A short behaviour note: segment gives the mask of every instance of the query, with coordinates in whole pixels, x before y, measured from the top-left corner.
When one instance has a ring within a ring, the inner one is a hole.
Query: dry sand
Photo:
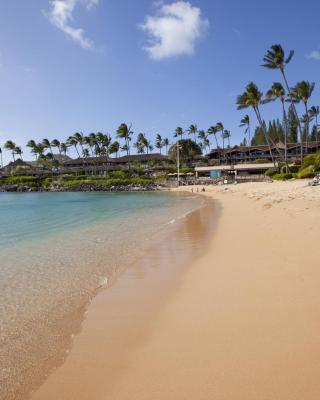
[[[215,198],[222,210],[216,229],[210,240],[209,249],[192,263],[191,267],[179,272],[173,288],[166,292],[166,302],[150,303],[148,320],[136,318],[134,307],[129,308],[125,329],[118,341],[111,343],[113,351],[108,355],[101,346],[108,322],[112,326],[115,313],[105,322],[102,317],[106,311],[106,298],[100,297],[93,310],[89,309],[87,325],[77,339],[66,363],[51,375],[45,384],[34,394],[33,399],[156,400],[179,399],[216,400],[318,400],[320,396],[320,211],[320,187],[306,187],[306,181],[281,183],[256,183],[225,187],[207,187],[205,195]],[[145,282],[140,287],[140,296],[149,285]],[[108,369],[105,365],[107,359],[113,360]],[[121,282],[112,289],[121,291]]]

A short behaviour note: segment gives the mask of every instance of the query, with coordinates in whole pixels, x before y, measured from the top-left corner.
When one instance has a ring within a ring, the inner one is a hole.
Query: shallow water
[[[181,194],[163,193],[112,194],[100,193],[34,193],[30,194],[0,194],[0,250],[1,254],[0,269],[0,399],[14,399],[23,398],[23,388],[27,380],[42,373],[41,367],[49,358],[64,357],[65,341],[70,338],[70,332],[76,333],[79,328],[78,314],[100,288],[113,282],[117,275],[138,258],[152,241],[156,240],[158,234],[163,233],[174,222],[202,204],[202,200],[196,197]]]

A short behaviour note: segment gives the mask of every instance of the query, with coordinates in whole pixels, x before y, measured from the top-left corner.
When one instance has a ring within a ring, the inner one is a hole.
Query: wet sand
[[[173,277],[161,268],[151,271],[153,260],[160,256],[155,253],[146,258],[146,268],[128,271],[126,278],[96,298],[89,311],[81,333],[76,339],[66,363],[54,372],[43,386],[34,394],[33,399],[75,399],[158,400],[171,399],[268,400],[272,399],[300,400],[318,400],[320,396],[320,291],[320,249],[318,243],[320,235],[320,188],[305,187],[305,181],[269,184],[246,184],[227,188],[217,187],[207,188],[205,195],[216,200],[216,207],[221,211],[216,229],[210,236],[209,246],[187,257],[192,263],[186,269],[176,268]],[[201,216],[202,226],[207,222],[208,214]]]

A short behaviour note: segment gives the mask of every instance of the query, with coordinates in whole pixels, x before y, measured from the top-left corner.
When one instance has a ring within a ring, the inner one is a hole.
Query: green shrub
[[[310,165],[300,170],[299,174],[298,172],[298,177],[301,179],[311,178],[315,177],[316,173],[315,174],[315,169],[313,165]]]
[[[108,174],[110,178],[123,179],[124,179],[129,175],[124,171],[113,171]]]
[[[2,184],[8,185],[19,184],[24,184],[28,186],[33,186],[37,184],[38,183],[38,179],[36,177],[32,176],[12,176],[4,178],[2,181],[1,180]]]
[[[257,159],[253,161],[253,164],[258,164],[269,163],[269,160],[265,159]]]
[[[276,180],[288,180],[293,178],[293,174],[291,173],[280,173],[273,175],[273,179]]]
[[[279,170],[278,172],[278,169],[274,168],[272,168],[268,169],[265,173],[265,175],[269,177],[273,177],[274,175],[278,174]]]
[[[297,165],[292,165],[288,168],[290,168],[290,172],[294,174],[298,173],[300,169],[301,168]]]
[[[314,168],[314,172],[319,171],[320,169],[320,153],[315,153],[317,154],[312,154],[305,157],[302,164],[301,171],[306,169],[308,167],[313,166]]]

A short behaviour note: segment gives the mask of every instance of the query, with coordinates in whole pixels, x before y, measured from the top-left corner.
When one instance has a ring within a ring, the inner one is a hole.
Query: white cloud
[[[151,58],[157,60],[183,55],[193,55],[196,43],[201,37],[209,25],[209,20],[202,18],[200,8],[192,6],[192,4],[186,1],[176,1],[170,4],[166,4],[158,3],[158,11],[156,16],[147,16],[144,23],[139,26],[148,34],[150,39],[150,45],[145,47],[145,49]]]
[[[314,51],[313,51],[305,56],[307,57],[307,58],[316,60],[320,60],[320,51],[316,50]]]
[[[99,4],[99,0],[50,0],[50,4],[51,8],[48,14],[48,17],[52,24],[53,24],[85,49],[93,47],[93,42],[86,37],[83,28],[77,28],[73,27],[69,24],[73,21],[73,13],[76,5],[81,4],[89,10]]]

